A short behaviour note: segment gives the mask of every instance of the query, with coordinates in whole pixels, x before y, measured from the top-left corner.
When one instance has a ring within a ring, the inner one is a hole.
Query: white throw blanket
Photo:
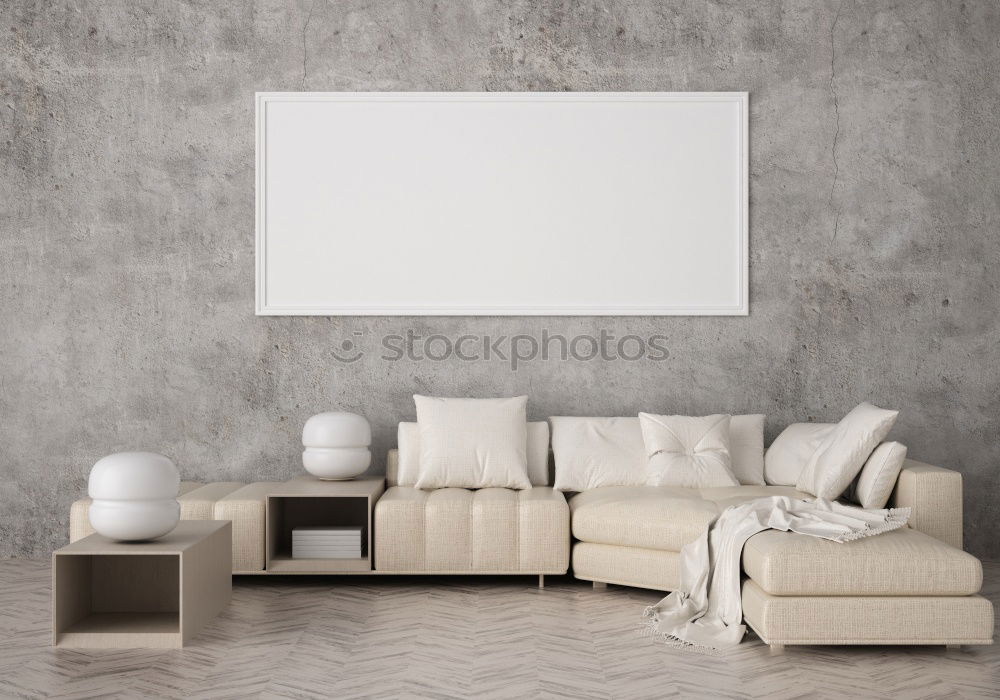
[[[897,529],[906,524],[911,509],[867,510],[821,499],[806,500],[774,495],[725,509],[697,540],[684,546],[681,552],[681,588],[644,611],[651,631],[669,643],[713,649],[721,649],[738,645],[746,632],[742,617],[741,592],[741,558],[744,545],[751,536],[767,529],[790,531],[843,543]]]

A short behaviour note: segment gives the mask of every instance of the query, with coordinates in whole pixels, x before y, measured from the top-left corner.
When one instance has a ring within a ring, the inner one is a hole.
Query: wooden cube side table
[[[181,647],[228,604],[232,594],[231,555],[232,527],[230,521],[181,521],[171,533],[157,540],[135,543],[118,542],[95,533],[53,552],[52,591],[53,646],[97,648],[162,648]]]
[[[385,490],[385,478],[363,478],[339,481],[324,481],[311,477],[298,477],[278,486],[266,496],[266,572],[271,573],[294,574],[373,573],[372,540],[372,514],[375,504]],[[297,559],[292,557],[292,531],[299,526],[335,526],[354,525],[364,527],[366,535],[363,541],[362,558],[353,559]]]

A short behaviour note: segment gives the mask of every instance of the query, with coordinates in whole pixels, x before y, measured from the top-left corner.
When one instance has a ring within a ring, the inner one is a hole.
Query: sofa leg
[[[544,579],[545,578],[543,574],[538,575],[538,588],[543,590],[545,586]]]
[[[783,654],[785,647],[785,645],[781,643],[772,643],[769,645],[771,654]]]
[[[595,581],[593,583],[593,588],[596,590],[606,589],[607,588],[607,584],[605,582]]]

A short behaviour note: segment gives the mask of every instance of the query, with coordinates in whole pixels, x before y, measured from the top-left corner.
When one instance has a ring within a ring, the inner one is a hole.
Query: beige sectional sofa
[[[788,486],[746,486],[700,489],[634,486],[597,488],[565,498],[561,492],[541,486],[521,491],[496,488],[473,490],[453,488],[423,490],[397,484],[398,454],[394,449],[388,456],[387,487],[373,512],[374,574],[534,574],[563,574],[569,570],[571,540],[573,575],[598,585],[616,584],[668,591],[678,587],[681,547],[695,539],[724,508],[764,495],[807,496]],[[994,614],[991,603],[978,595],[982,582],[981,562],[962,550],[962,481],[959,473],[907,460],[898,478],[890,505],[911,507],[910,527],[844,545],[787,532],[765,531],[750,538],[743,551],[745,622],[775,648],[787,644],[991,644]],[[265,574],[264,542],[267,495],[281,485],[275,482],[198,484],[184,481],[179,498],[183,519],[220,519],[233,521],[233,573]],[[70,540],[74,541],[92,532],[87,516],[88,498],[71,507]]]

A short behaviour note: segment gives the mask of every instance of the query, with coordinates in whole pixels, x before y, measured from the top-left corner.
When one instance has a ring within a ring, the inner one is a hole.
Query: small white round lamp
[[[368,421],[360,415],[344,412],[325,412],[313,416],[306,421],[303,430],[303,464],[307,472],[323,480],[341,480],[350,479],[363,473],[372,462],[369,447],[371,443],[371,430]]]
[[[91,470],[88,483],[88,492],[93,501],[89,508],[89,517],[91,524],[97,532],[109,538],[124,541],[150,540],[167,534],[176,527],[180,516],[180,507],[176,499],[179,488],[179,474],[173,462],[165,456],[148,452],[123,452],[107,456],[99,460]]]

